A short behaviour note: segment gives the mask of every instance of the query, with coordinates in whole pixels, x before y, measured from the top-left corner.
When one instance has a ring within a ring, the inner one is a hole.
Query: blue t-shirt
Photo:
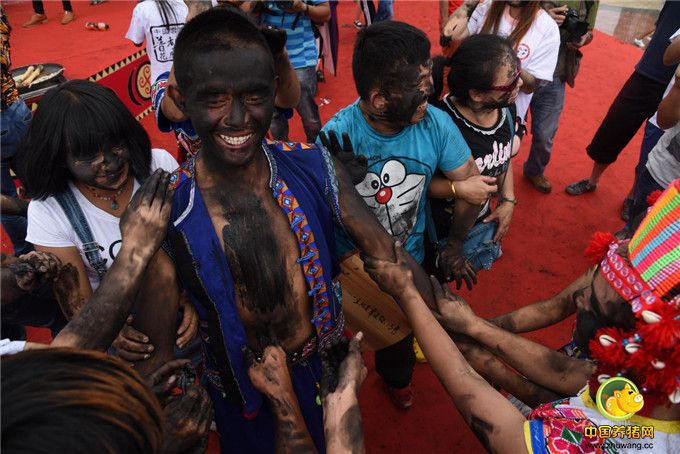
[[[316,66],[319,54],[316,44],[311,21],[308,15],[304,13],[289,13],[279,8],[275,1],[268,1],[265,3],[270,13],[263,13],[260,20],[264,24],[272,26],[281,29],[285,29],[287,33],[287,39],[286,46],[289,59],[292,65],[296,69],[312,66]],[[312,6],[327,2],[329,0],[306,0],[306,2]]]
[[[396,240],[400,240],[415,260],[421,263],[424,258],[424,235],[426,212],[426,192],[432,177],[437,169],[446,172],[456,169],[465,163],[471,155],[470,150],[459,130],[446,113],[430,105],[423,120],[406,128],[395,136],[386,136],[378,133],[367,124],[356,101],[334,115],[322,130],[326,132],[333,130],[340,137],[343,132],[348,133],[356,154],[366,156],[368,160],[368,173],[364,180],[356,186],[357,191],[374,213],[382,225]],[[338,229],[336,240],[339,256],[356,248],[345,232]]]

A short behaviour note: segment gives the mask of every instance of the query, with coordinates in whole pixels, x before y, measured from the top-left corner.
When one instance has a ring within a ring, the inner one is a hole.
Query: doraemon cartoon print
[[[362,182],[356,185],[356,189],[384,227],[395,238],[405,243],[417,220],[418,212],[426,180],[426,175],[417,173],[409,173],[405,165],[398,159],[392,157],[371,164],[371,169]]]

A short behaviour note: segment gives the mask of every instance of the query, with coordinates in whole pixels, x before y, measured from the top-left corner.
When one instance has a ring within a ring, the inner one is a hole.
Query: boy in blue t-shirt
[[[424,257],[424,238],[427,188],[434,173],[439,169],[453,182],[479,174],[469,148],[458,129],[443,111],[428,106],[427,99],[432,92],[430,45],[428,38],[423,32],[405,23],[389,21],[375,24],[363,31],[358,38],[353,55],[353,75],[360,99],[337,113],[322,129],[322,137],[332,149],[334,141],[327,141],[324,134],[347,134],[356,155],[366,157],[368,168],[366,176],[356,185],[356,189],[384,227],[397,240],[401,240],[407,250],[420,264]],[[411,335],[394,345],[375,353],[376,370],[384,379],[393,402],[400,408],[409,408],[412,403],[411,379],[415,360]],[[446,278],[474,280],[474,274],[462,254],[462,244],[480,209],[461,199],[456,205],[455,223],[452,227],[449,245],[440,257]],[[356,248],[347,235],[338,232],[336,239],[340,254]]]
[[[319,56],[319,51],[316,44],[312,21],[319,23],[327,22],[332,17],[328,0],[295,0],[290,2],[276,1],[269,1],[263,2],[264,10],[259,18],[261,23],[275,28],[285,30],[287,34],[286,49],[300,84],[301,94],[296,109],[301,118],[303,126],[308,142],[314,142],[321,127],[321,122],[318,107],[314,99],[317,89],[317,81],[316,68]],[[272,120],[270,128],[273,138],[277,140],[288,140],[288,121],[285,114],[280,111],[276,111]]]

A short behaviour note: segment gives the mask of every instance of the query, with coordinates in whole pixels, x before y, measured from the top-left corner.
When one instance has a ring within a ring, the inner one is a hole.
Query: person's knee
[[[531,144],[532,148],[538,147],[543,149],[551,146],[552,140],[554,136],[551,132],[543,128],[532,128],[531,137]]]

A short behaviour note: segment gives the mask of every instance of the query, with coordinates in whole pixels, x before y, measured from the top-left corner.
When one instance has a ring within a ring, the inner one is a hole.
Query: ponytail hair
[[[450,67],[450,60],[443,56],[437,56],[433,58],[432,74],[433,82],[433,91],[432,95],[427,99],[430,104],[440,101],[442,94],[444,82],[444,72],[447,67]]]

